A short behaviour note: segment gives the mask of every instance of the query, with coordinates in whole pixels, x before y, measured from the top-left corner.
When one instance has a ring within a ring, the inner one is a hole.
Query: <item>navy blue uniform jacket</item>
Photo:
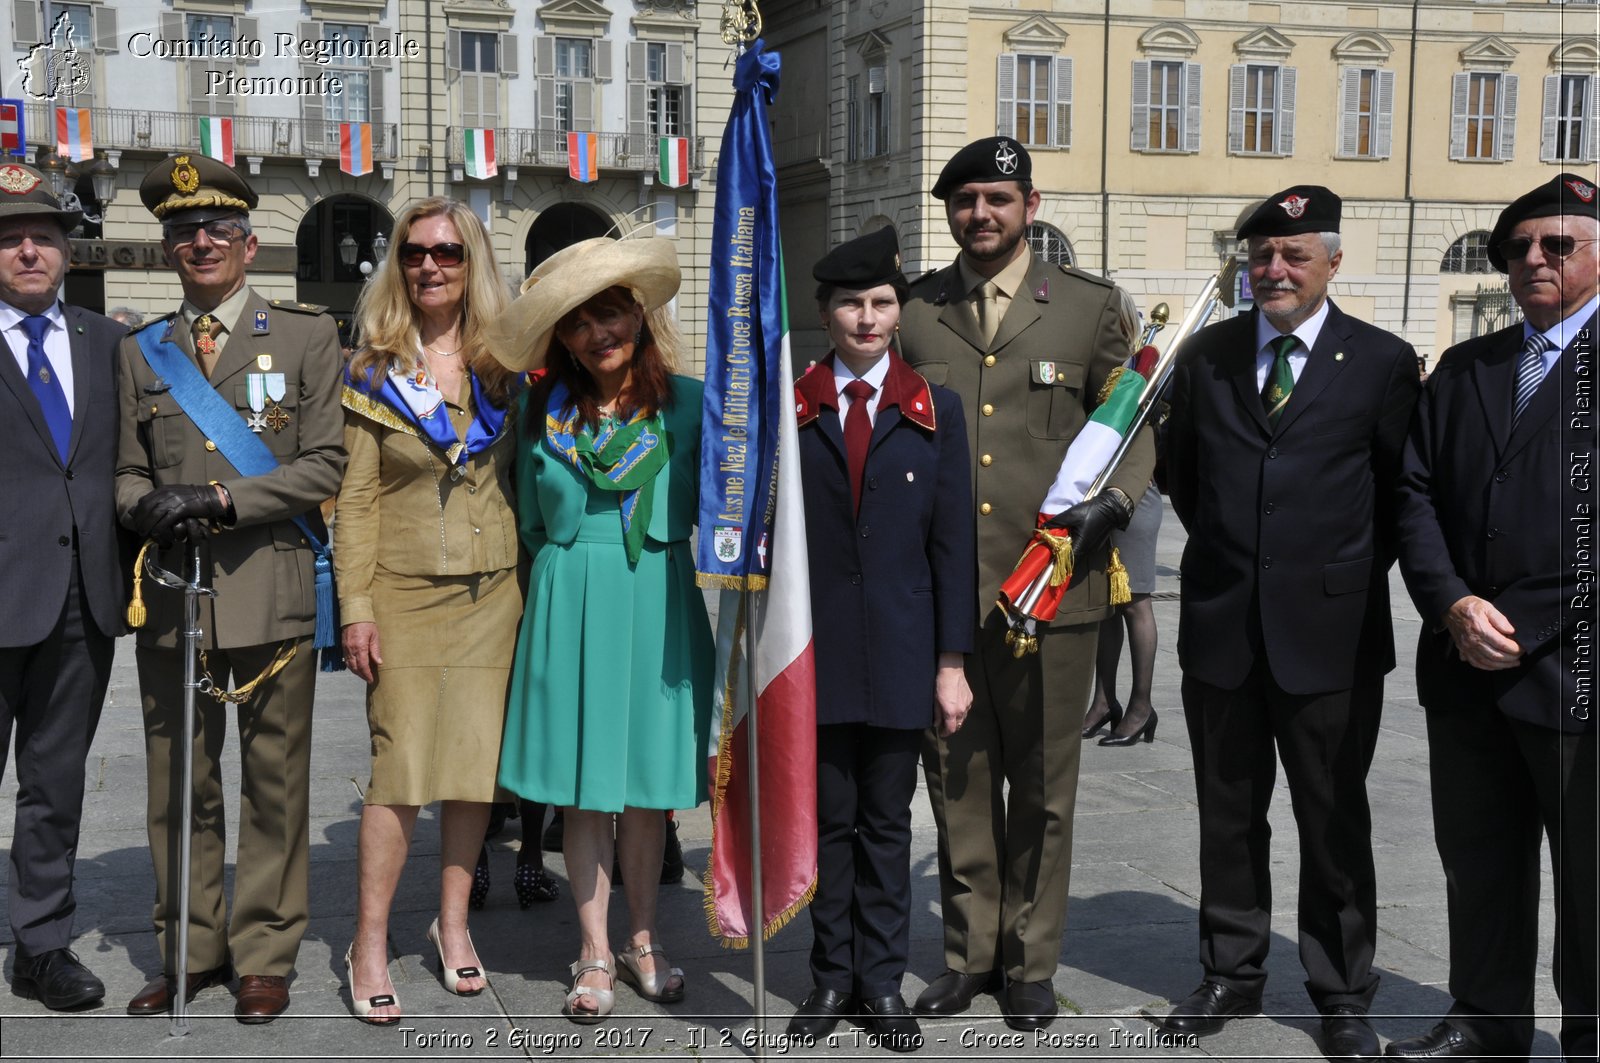
[[[1592,318],[1558,359],[1512,432],[1511,407],[1523,331],[1521,323],[1449,348],[1430,375],[1408,442],[1399,494],[1402,573],[1423,621],[1417,654],[1417,695],[1426,708],[1447,711],[1463,692],[1490,686],[1500,710],[1515,719],[1572,733],[1594,730],[1593,659],[1578,658],[1584,625],[1594,626],[1595,420],[1596,320]],[[1476,669],[1459,659],[1442,617],[1454,602],[1469,594],[1486,599],[1510,620],[1525,658],[1517,668],[1494,671]]]
[[[854,513],[831,354],[813,367],[796,385],[800,457],[805,505],[815,646],[818,724],[864,723],[887,728],[920,729],[932,725],[937,653],[972,651],[975,608],[976,561],[966,429],[960,401],[952,391],[930,384],[892,352],[866,460],[859,515]]]
[[[1256,311],[1209,326],[1188,339],[1172,390],[1172,411],[1166,443],[1169,496],[1189,535],[1181,564],[1182,594],[1178,652],[1184,673],[1220,689],[1235,689],[1245,681],[1255,659],[1249,631],[1253,601],[1259,593],[1260,647],[1281,690],[1306,695],[1350,689],[1358,679],[1382,676],[1395,666],[1386,572],[1394,559],[1392,502],[1405,435],[1419,391],[1415,350],[1397,336],[1346,315],[1333,304],[1276,428],[1269,427],[1256,383]]]

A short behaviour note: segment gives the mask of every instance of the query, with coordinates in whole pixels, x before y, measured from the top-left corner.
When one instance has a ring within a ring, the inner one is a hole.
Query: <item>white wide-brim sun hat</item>
[[[672,240],[656,237],[619,240],[602,237],[578,242],[559,251],[536,267],[521,286],[521,293],[499,320],[488,325],[487,336],[490,352],[502,364],[516,373],[542,368],[556,325],[563,317],[600,292],[617,285],[630,289],[636,301],[648,312],[667,304],[678,292],[682,278]]]

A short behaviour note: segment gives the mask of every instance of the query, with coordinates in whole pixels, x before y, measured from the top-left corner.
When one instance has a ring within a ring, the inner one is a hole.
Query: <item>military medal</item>
[[[264,414],[266,399],[266,386],[264,374],[253,373],[247,375],[247,394],[252,413],[246,422],[254,433],[260,434],[267,423]]]
[[[286,376],[281,373],[261,373],[264,380],[266,395],[272,402],[272,406],[265,416],[265,423],[277,434],[290,424],[290,414],[279,404],[286,394]]]

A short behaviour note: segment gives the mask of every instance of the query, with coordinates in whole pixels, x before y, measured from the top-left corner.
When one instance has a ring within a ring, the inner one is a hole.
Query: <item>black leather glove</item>
[[[206,523],[226,520],[230,508],[219,496],[219,491],[213,484],[197,485],[169,485],[155,488],[140,499],[130,517],[134,532],[142,538],[152,538],[162,549],[170,546],[178,539],[197,543],[204,534]]]
[[[1068,528],[1071,533],[1073,552],[1076,557],[1083,557],[1096,553],[1105,546],[1112,531],[1127,529],[1132,514],[1125,495],[1113,490],[1106,490],[1090,499],[1077,503],[1053,519],[1051,523]]]

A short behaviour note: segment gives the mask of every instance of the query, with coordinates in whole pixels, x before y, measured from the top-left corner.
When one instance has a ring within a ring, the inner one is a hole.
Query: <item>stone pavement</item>
[[[227,989],[208,989],[191,1006],[192,1033],[174,1039],[167,1018],[128,1018],[121,1007],[159,968],[149,921],[154,884],[145,839],[143,755],[131,642],[124,639],[92,758],[78,873],[77,952],[109,986],[105,1008],[61,1017],[17,996],[0,996],[0,1058],[109,1059],[498,1059],[594,1057],[701,1059],[752,1056],[752,958],[720,947],[707,933],[697,875],[708,859],[709,821],[706,807],[680,815],[690,875],[661,891],[661,937],[688,976],[688,998],[674,1007],[651,1005],[619,985],[616,1017],[601,1027],[577,1027],[558,1015],[578,936],[559,854],[546,856],[564,891],[561,901],[520,911],[510,886],[520,828],[514,820],[493,844],[491,900],[471,923],[492,988],[477,998],[455,998],[443,990],[423,932],[436,911],[438,819],[424,812],[391,922],[392,977],[407,1018],[398,1028],[370,1028],[351,1019],[342,959],[354,922],[356,816],[369,758],[361,683],[346,673],[321,677],[316,712],[312,790],[312,912],[287,1015],[266,1027],[237,1025]],[[1264,1017],[1239,1020],[1195,1045],[1159,1046],[1142,1008],[1161,1013],[1200,983],[1196,954],[1197,832],[1193,781],[1175,659],[1177,567],[1184,535],[1169,507],[1161,534],[1157,612],[1161,641],[1154,698],[1162,716],[1153,743],[1127,748],[1085,747],[1078,799],[1071,902],[1055,986],[1064,1016],[1039,1036],[1014,1034],[1003,1024],[995,998],[981,996],[967,1016],[922,1024],[929,1042],[916,1059],[1000,1057],[1318,1059],[1316,1028],[1296,951],[1295,908],[1298,862],[1288,793],[1280,777],[1272,811],[1277,907]],[[1425,1031],[1448,1004],[1445,887],[1432,839],[1425,732],[1410,673],[1418,618],[1394,575],[1399,668],[1390,678],[1383,730],[1370,780],[1380,908],[1376,1029],[1384,1040]],[[889,1058],[847,1023],[826,1048],[792,1051],[776,1037],[808,988],[809,922],[803,916],[766,945],[768,1058]],[[926,800],[920,793],[915,806],[913,944],[905,995],[909,1001],[943,969],[933,828]],[[1546,866],[1535,1055],[1555,1058],[1559,1009],[1549,978],[1552,906]],[[16,784],[10,771],[0,792],[0,846],[9,850]],[[10,929],[1,928],[10,977]],[[224,762],[237,765],[233,741]]]

